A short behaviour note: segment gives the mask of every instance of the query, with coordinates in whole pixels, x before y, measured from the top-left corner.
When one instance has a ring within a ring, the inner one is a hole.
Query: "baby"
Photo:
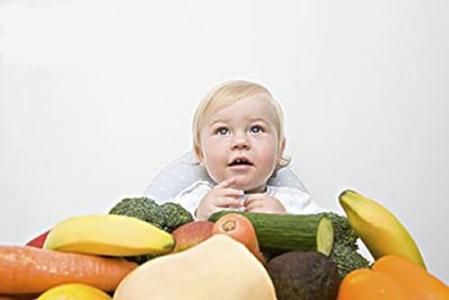
[[[281,168],[289,164],[290,160],[283,156],[286,142],[283,126],[283,117],[281,108],[266,88],[256,83],[245,81],[229,81],[218,86],[207,95],[197,108],[193,122],[193,141],[194,153],[200,165],[204,167],[207,173],[216,184],[212,186],[209,182],[203,181],[195,182],[175,197],[172,201],[180,204],[191,211],[195,215],[196,219],[205,220],[213,213],[220,210],[229,209],[251,212],[276,213],[280,214],[291,213],[316,213],[322,211],[316,204],[311,201],[309,195],[295,188],[287,187],[276,187],[267,185],[267,181]]]

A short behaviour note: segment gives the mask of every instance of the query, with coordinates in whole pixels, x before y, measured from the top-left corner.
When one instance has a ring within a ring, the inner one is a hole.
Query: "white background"
[[[338,193],[347,188],[352,188],[376,200],[393,211],[409,230],[419,245],[431,272],[449,283],[449,221],[449,141],[449,1],[386,0],[374,1],[241,1],[97,1],[12,1],[0,1],[1,48],[0,141],[0,244],[23,244],[30,238],[69,216],[105,212],[124,196],[140,195],[158,170],[191,148],[190,124],[195,107],[203,96],[216,84],[226,79],[239,78],[254,80],[267,86],[282,105],[286,114],[287,152],[294,160],[293,166],[319,205],[341,212],[337,201]]]

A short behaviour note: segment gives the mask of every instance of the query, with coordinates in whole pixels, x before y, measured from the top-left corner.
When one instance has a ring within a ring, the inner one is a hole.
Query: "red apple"
[[[172,252],[179,252],[187,249],[209,238],[212,234],[212,229],[215,223],[208,221],[194,221],[185,224],[179,227],[172,232],[172,234],[175,240],[175,246]]]
[[[51,231],[49,230],[39,235],[26,243],[26,246],[29,246],[39,248],[43,248],[44,243],[48,234]]]

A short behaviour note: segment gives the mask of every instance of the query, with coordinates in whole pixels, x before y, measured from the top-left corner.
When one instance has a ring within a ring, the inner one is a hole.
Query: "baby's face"
[[[201,152],[200,160],[205,166],[210,176],[218,183],[228,178],[235,176],[238,180],[233,187],[249,192],[262,192],[265,188],[266,182],[272,174],[280,160],[284,147],[280,145],[275,123],[275,110],[264,95],[255,95],[241,100],[212,114],[208,119],[205,126],[200,130]]]

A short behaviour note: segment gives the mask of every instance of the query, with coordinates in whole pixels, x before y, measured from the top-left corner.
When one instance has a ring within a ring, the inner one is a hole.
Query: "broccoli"
[[[138,197],[134,198],[126,198],[122,200],[118,203],[110,210],[109,214],[123,215],[131,217],[134,217],[149,223],[161,229],[164,229],[165,223],[165,219],[163,214],[158,204],[153,200],[146,197]]]
[[[330,212],[322,213],[331,220],[334,228],[334,242],[330,257],[332,261],[336,264],[341,278],[342,278],[347,274],[356,269],[369,267],[369,263],[358,251],[357,241],[359,237],[355,231],[351,227],[349,222],[346,217]]]
[[[140,265],[152,259],[157,257],[159,255],[141,255],[137,256],[130,256],[124,257],[126,260],[137,263],[139,265]]]
[[[354,250],[358,250],[357,241],[359,237],[355,231],[351,227],[349,222],[346,217],[330,212],[324,213],[324,215],[331,220],[334,230],[334,243],[342,244],[347,246]]]
[[[164,230],[171,232],[178,227],[186,223],[194,221],[192,215],[184,208],[180,205],[175,203],[169,202],[161,204],[160,209],[164,217]]]
[[[123,215],[131,217],[134,217],[149,223],[163,230],[170,232],[181,225],[194,220],[193,219],[192,215],[180,205],[178,204],[168,202],[160,206],[153,200],[146,197],[136,197],[134,198],[127,198],[123,199],[110,210],[109,214]],[[128,260],[141,264],[142,264],[158,255],[140,255],[138,256],[134,256],[124,257]]]
[[[338,243],[333,245],[333,249],[330,255],[330,259],[337,265],[338,272],[342,280],[347,274],[356,269],[365,268],[369,268],[369,262],[358,252],[347,245]]]
[[[137,218],[147,222],[159,228],[169,232],[186,223],[193,221],[193,218],[191,214],[179,204],[168,202],[159,206],[155,201],[146,197],[136,197],[134,198],[125,198],[118,203],[110,210],[109,214],[123,215]]]

